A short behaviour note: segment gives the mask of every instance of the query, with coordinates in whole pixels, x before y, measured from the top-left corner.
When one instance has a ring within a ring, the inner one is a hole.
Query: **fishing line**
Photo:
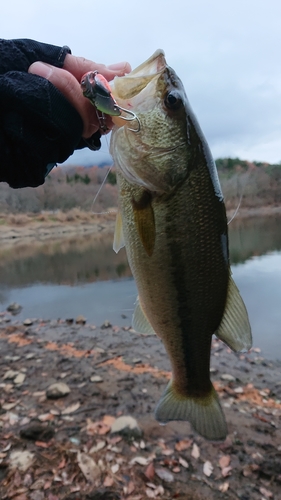
[[[240,178],[238,176],[237,178],[237,189],[238,193],[240,189],[241,195],[240,193],[240,198],[238,204],[238,205],[233,215],[229,221],[227,223],[228,226],[235,218],[240,208],[244,192],[243,194],[243,192],[244,190],[240,182]]]
[[[91,212],[95,215],[100,215],[114,213],[112,214],[117,214],[117,210],[113,210],[101,212],[95,212],[93,211],[93,207],[106,181],[111,170],[113,165],[111,165],[108,169],[104,178],[95,196],[94,197],[91,207]],[[107,146],[107,147],[109,151],[109,145],[108,140],[106,135],[104,135]]]

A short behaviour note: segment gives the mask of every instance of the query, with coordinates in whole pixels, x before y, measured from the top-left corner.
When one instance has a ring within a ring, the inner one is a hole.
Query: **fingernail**
[[[35,62],[29,67],[28,72],[33,74],[37,74],[37,75],[47,79],[49,78],[53,70],[52,66],[48,64],[41,62]]]
[[[127,62],[118,62],[120,63],[116,63],[108,66],[108,69],[115,71],[123,71],[129,66]]]

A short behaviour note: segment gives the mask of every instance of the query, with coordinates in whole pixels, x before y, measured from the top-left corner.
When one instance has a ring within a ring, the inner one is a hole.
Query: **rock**
[[[23,325],[26,326],[31,326],[33,323],[34,322],[30,319],[28,318],[24,320]]]
[[[105,329],[113,327],[112,326],[112,324],[107,320],[101,325],[101,329]]]
[[[70,393],[70,389],[68,385],[62,382],[58,382],[51,385],[47,388],[46,393],[47,398],[52,399],[57,399],[65,396]]]
[[[76,318],[76,324],[80,324],[85,325],[86,321],[86,318],[82,315],[78,315]]]
[[[27,376],[23,373],[20,373],[15,377],[14,382],[15,384],[20,385],[23,383],[26,377]]]
[[[10,312],[14,315],[19,314],[21,312],[22,308],[22,306],[15,302],[13,303],[12,303],[8,306],[6,310]]]
[[[101,377],[97,375],[93,375],[92,377],[91,375],[90,381],[93,382],[98,383],[103,382],[103,381],[102,377]]]
[[[55,432],[53,428],[54,427],[44,425],[39,423],[30,423],[25,427],[20,430],[20,434],[21,438],[23,438],[35,441],[49,441],[54,436]]]
[[[72,318],[68,318],[64,321],[69,325],[72,325],[74,321],[74,319]]]
[[[225,381],[232,382],[233,382],[237,379],[235,377],[230,374],[229,374],[225,373],[227,374],[222,374],[220,378]]]
[[[139,438],[142,436],[142,432],[138,425],[137,421],[132,417],[130,416],[121,416],[114,421],[111,427],[111,433],[117,433],[130,438]]]
[[[20,372],[12,370],[8,370],[4,375],[3,380],[11,380],[18,376]]]

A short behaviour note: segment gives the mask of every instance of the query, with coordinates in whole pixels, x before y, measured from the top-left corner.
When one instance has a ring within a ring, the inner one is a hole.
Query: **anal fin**
[[[133,328],[136,332],[141,333],[148,335],[154,335],[155,333],[154,329],[153,328],[147,318],[141,306],[139,299],[139,297],[137,297],[134,313],[133,312],[132,324]]]
[[[230,275],[229,282],[227,299],[223,317],[220,325],[218,329],[215,333],[216,336],[231,348],[234,352],[247,351],[252,347],[252,339],[251,328],[246,308],[238,289],[232,277]]]

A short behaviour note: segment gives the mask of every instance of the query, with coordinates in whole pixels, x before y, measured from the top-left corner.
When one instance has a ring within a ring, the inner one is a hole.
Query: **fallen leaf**
[[[153,479],[155,474],[155,471],[154,466],[152,461],[147,467],[144,473],[147,478],[147,479],[151,480]]]
[[[227,482],[225,482],[219,486],[219,490],[224,493],[225,492],[227,491],[229,487],[229,483]]]
[[[191,455],[193,458],[198,459],[200,456],[200,450],[196,443],[194,443],[192,448]]]
[[[155,472],[158,477],[163,480],[167,482],[172,482],[174,481],[174,477],[173,475],[168,469],[157,467],[156,469],[155,467]]]
[[[219,465],[221,469],[222,469],[229,466],[231,459],[232,458],[228,455],[223,455],[219,460]]]
[[[96,481],[100,476],[101,475],[101,471],[99,467],[96,463],[90,456],[85,453],[79,451],[77,455],[77,457],[78,465],[80,469],[85,477],[87,481],[92,483]]]
[[[113,485],[114,481],[113,477],[107,476],[106,476],[103,482],[103,486],[106,487],[111,487]]]
[[[213,471],[213,467],[210,461],[206,461],[203,466],[203,470],[204,474],[208,477],[210,477]]]
[[[65,415],[73,413],[80,407],[80,403],[79,402],[75,402],[77,403],[74,403],[63,409],[61,412],[62,415]]]
[[[24,451],[16,450],[18,451],[13,451],[10,455],[9,460],[9,464],[12,469],[19,469],[19,470],[24,472],[30,468],[33,462],[34,456],[34,454],[28,451]]]
[[[267,498],[271,498],[273,497],[273,493],[265,488],[264,487],[260,487],[259,489],[260,493],[266,497]]]
[[[181,457],[179,457],[178,462],[179,460],[179,464],[186,468],[190,467],[189,466],[188,462],[184,459]]]
[[[38,416],[38,418],[41,422],[50,421],[54,420],[54,415],[51,413],[46,413],[48,414],[43,414]]]
[[[137,456],[133,458],[130,462],[131,466],[132,465],[136,463],[140,465],[147,465],[150,461],[150,459],[148,458],[146,458],[142,456]]]
[[[175,446],[175,449],[178,451],[183,451],[191,447],[193,441],[192,440],[184,439],[185,440],[178,441]]]
[[[146,488],[145,492],[147,497],[150,498],[156,498],[156,496],[155,491],[149,488]]]
[[[98,441],[97,444],[91,447],[88,453],[91,454],[95,453],[100,450],[104,448],[106,446],[106,442],[104,441]]]
[[[119,468],[119,464],[113,464],[115,465],[111,466],[111,470],[113,474],[116,474],[118,471],[120,467]]]
[[[226,467],[225,466],[222,470],[222,476],[225,477],[229,475],[231,470],[232,470],[232,467],[230,466]]]
[[[7,411],[11,410],[12,409],[17,406],[20,402],[20,400],[18,400],[12,403],[6,403],[2,405],[2,408]]]
[[[49,442],[35,441],[35,445],[42,448],[49,448],[51,445],[51,443]]]

